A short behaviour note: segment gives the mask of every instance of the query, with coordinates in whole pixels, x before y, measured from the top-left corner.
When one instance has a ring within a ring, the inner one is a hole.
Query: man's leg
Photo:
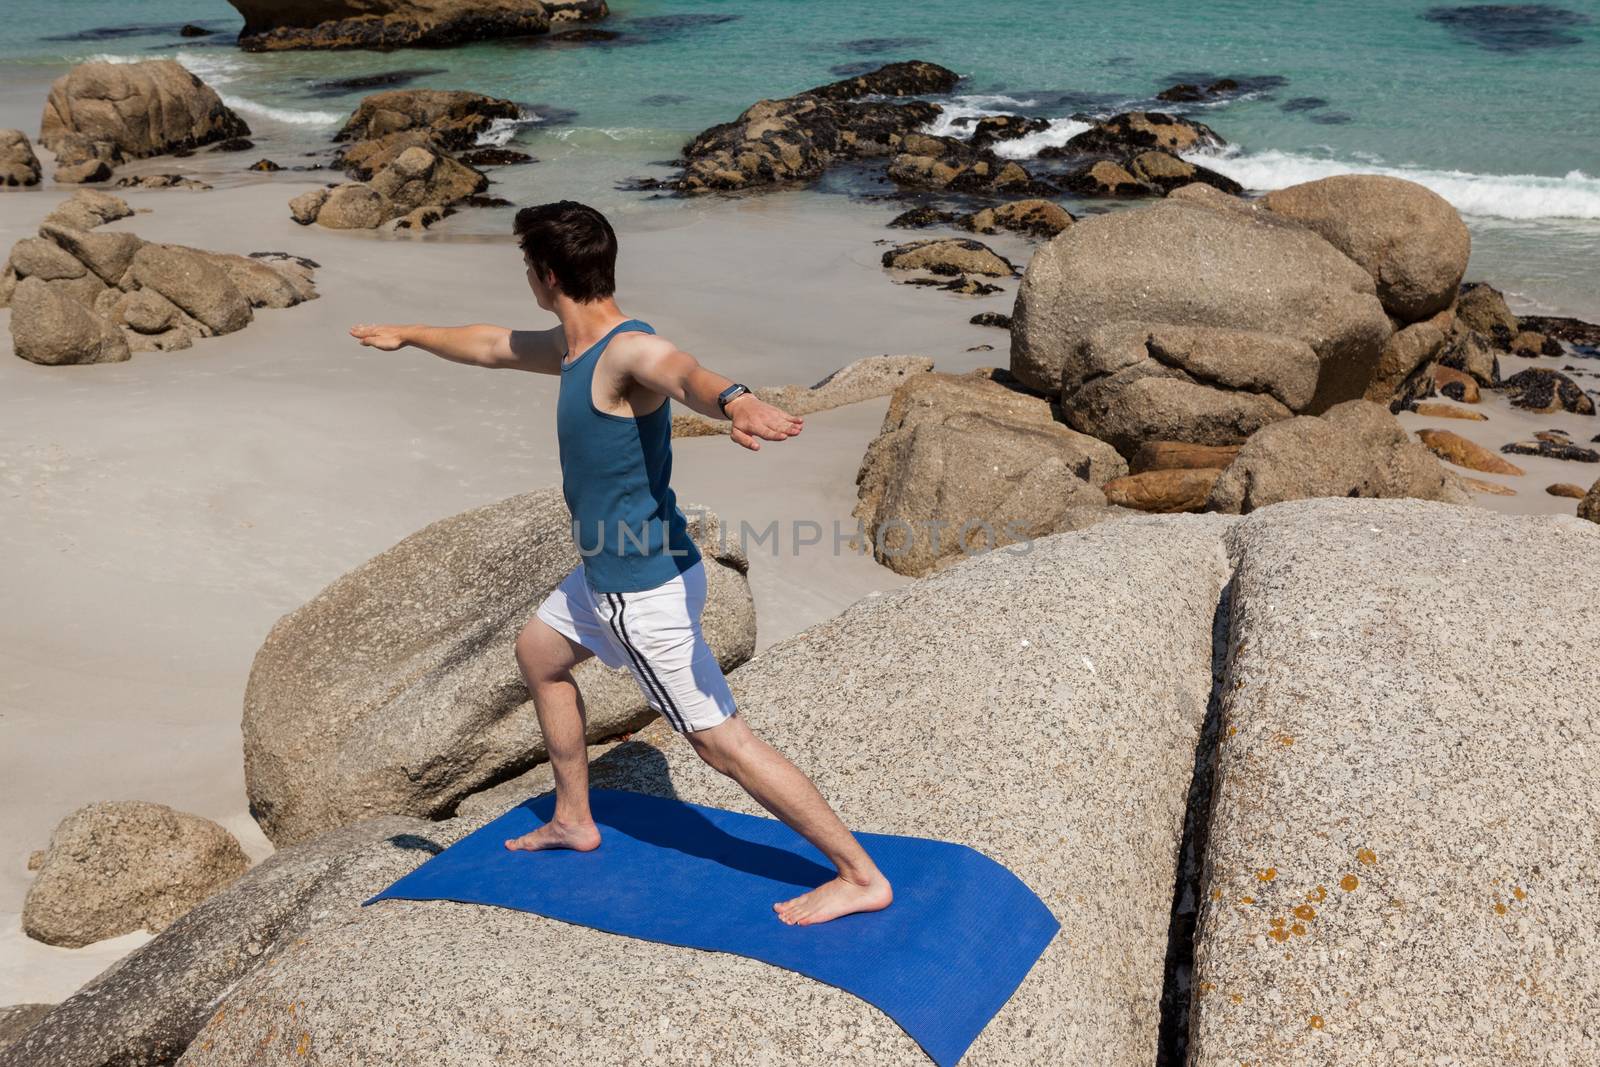
[[[752,732],[741,715],[736,713],[717,725],[685,734],[705,763],[736,781],[761,805],[800,834],[835,864],[838,877],[800,896],[772,905],[782,921],[794,925],[816,924],[853,912],[880,910],[892,902],[892,887],[808,777],[783,755]]]
[[[530,833],[504,842],[507,848],[517,850],[565,848],[587,851],[599,846],[600,836],[589,807],[586,715],[581,694],[570,672],[575,665],[594,654],[535,616],[524,626],[515,643],[516,659],[535,706],[555,777],[556,803],[553,819]]]

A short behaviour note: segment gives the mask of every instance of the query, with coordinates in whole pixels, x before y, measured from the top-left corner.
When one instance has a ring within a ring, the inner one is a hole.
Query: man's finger
[[[735,427],[730,431],[730,435],[733,441],[753,451],[759,450],[759,442],[755,441],[750,435]]]

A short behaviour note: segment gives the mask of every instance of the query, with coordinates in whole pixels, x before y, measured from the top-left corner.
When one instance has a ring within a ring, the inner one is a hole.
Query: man
[[[704,567],[670,487],[670,401],[732,423],[731,440],[752,451],[801,433],[803,422],[706,368],[641,322],[623,315],[614,298],[615,233],[599,211],[569,200],[519,210],[514,225],[531,289],[539,306],[555,314],[561,325],[545,330],[514,330],[498,326],[356,325],[349,332],[367,346],[389,351],[410,345],[456,362],[491,368],[513,368],[560,376],[557,429],[563,484],[581,560],[521,630],[514,649],[544,735],[557,787],[552,821],[505,844],[509,850],[595,849],[601,841],[589,807],[584,705],[571,669],[593,654],[610,666],[627,665],[649,702],[712,768],[728,776],[835,863],[837,877],[803,895],[772,905],[781,922],[806,926],[891,904],[891,885],[803,772],[748,728],[699,626],[706,593]]]

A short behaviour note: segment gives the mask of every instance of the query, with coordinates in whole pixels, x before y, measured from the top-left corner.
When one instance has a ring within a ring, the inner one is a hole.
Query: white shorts
[[[647,590],[624,592],[597,592],[588,585],[581,561],[537,608],[536,616],[560,633],[589,650],[608,667],[628,666],[650,705],[678,732],[693,732],[717,725],[735,713],[735,702],[724,675],[700,628],[700,618],[706,601],[706,574],[700,561],[663,584]]]

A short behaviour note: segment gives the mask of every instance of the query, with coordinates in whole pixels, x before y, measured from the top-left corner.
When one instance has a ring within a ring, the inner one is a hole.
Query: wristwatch
[[[749,388],[742,384],[734,383],[717,395],[717,403],[724,416],[727,417],[726,406],[728,402],[739,396],[750,392]]]

